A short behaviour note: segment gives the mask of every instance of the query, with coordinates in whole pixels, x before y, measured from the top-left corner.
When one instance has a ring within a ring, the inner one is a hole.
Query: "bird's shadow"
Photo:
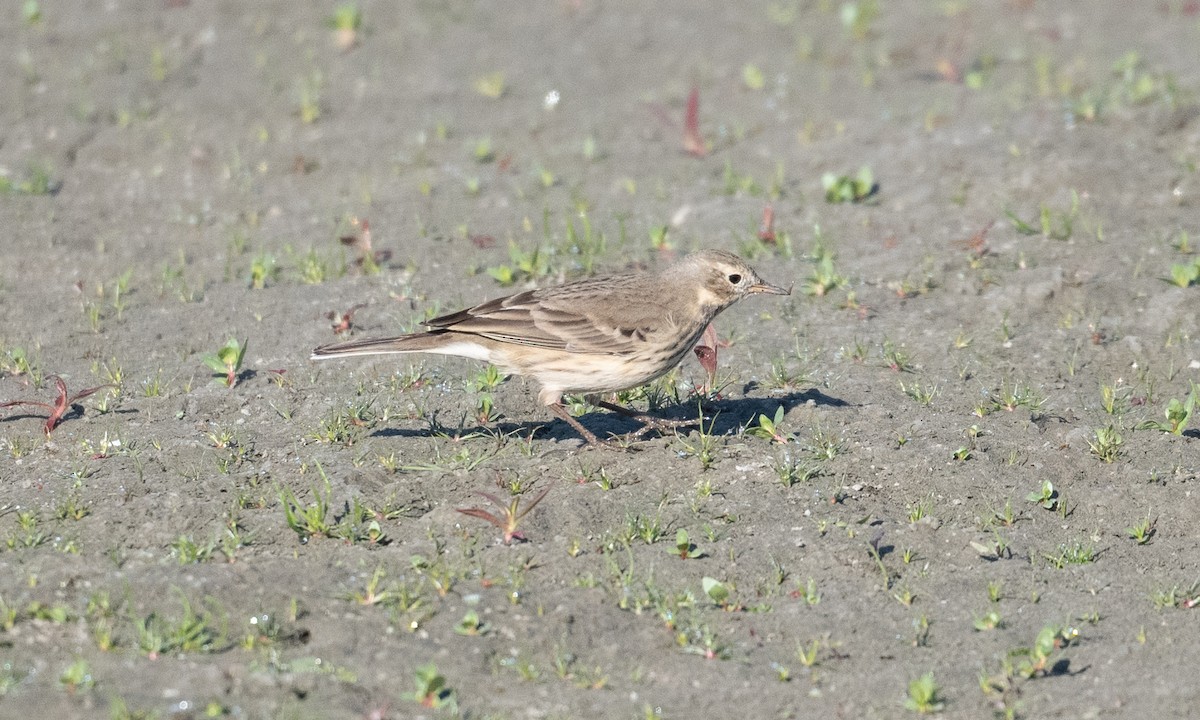
[[[850,405],[846,401],[824,394],[815,388],[801,392],[793,392],[778,396],[704,400],[697,398],[664,408],[650,414],[664,420],[696,420],[695,427],[699,427],[702,410],[705,432],[717,436],[737,434],[743,427],[754,424],[760,415],[771,418],[781,405],[785,414],[800,405],[807,404],[830,407],[844,407]],[[473,436],[510,435],[527,437],[534,433],[537,437],[556,441],[581,439],[572,427],[556,419],[548,419],[543,422],[513,422],[504,420],[486,425],[469,425],[470,418],[464,416],[457,425],[446,425],[440,422],[435,412],[429,419],[427,427],[422,429],[384,428],[371,433],[372,437],[439,437],[462,438]],[[624,436],[641,429],[639,421],[599,408],[589,408],[588,412],[577,419],[600,438]]]

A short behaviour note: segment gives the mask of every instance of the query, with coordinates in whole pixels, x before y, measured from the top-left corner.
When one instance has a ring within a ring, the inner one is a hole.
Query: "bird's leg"
[[[584,426],[575,418],[571,415],[561,403],[552,403],[547,406],[555,416],[569,424],[573,428],[581,435],[588,445],[595,447],[604,447],[612,449],[622,449],[612,443],[602,440]]]
[[[645,426],[643,430],[636,432],[635,437],[643,434],[651,429],[663,432],[681,427],[694,426],[701,420],[697,419],[670,420],[661,418],[597,398],[591,401],[598,407],[612,411],[640,422]]]

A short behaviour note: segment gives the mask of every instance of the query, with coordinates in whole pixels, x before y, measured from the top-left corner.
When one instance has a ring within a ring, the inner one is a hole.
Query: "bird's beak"
[[[763,293],[767,294],[786,295],[791,295],[791,287],[785,289],[778,286],[763,282],[753,285],[749,288],[749,292],[753,294],[759,294]]]

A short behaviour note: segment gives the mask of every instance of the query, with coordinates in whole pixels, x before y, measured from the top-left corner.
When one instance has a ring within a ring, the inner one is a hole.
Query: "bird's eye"
[[[728,280],[731,284],[738,285],[742,280],[742,275],[735,273],[728,276]]]

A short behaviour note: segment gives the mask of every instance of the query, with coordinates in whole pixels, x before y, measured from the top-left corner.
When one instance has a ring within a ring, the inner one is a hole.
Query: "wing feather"
[[[645,297],[644,293],[634,298],[628,291],[635,276],[587,280],[560,286],[527,291],[491,300],[468,309],[434,318],[424,324],[432,328],[477,335],[502,342],[581,353],[622,355],[632,353],[657,334],[672,332],[666,304],[661,298]]]

